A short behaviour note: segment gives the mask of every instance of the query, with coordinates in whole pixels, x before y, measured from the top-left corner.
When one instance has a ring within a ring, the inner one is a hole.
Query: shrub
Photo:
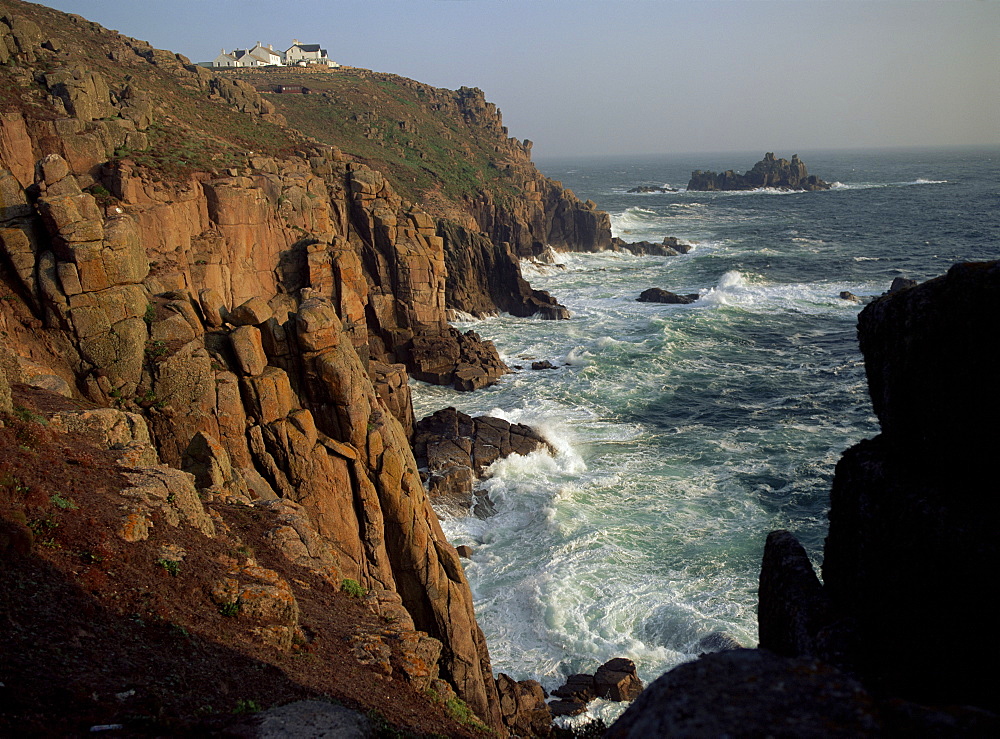
[[[355,580],[346,577],[342,582],[341,591],[353,597],[360,598],[364,597],[368,591]]]

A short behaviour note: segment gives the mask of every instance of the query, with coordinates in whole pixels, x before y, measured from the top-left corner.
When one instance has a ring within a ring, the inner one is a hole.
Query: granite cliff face
[[[254,506],[302,519],[297,547],[327,554],[300,558],[336,587],[346,577],[375,592],[397,594],[417,630],[441,642],[440,674],[490,727],[503,733],[494,677],[462,567],[428,502],[409,444],[414,430],[407,375],[468,389],[484,386],[506,371],[492,345],[446,324],[448,309],[564,317],[564,309],[521,279],[515,256],[548,246],[594,250],[611,241],[607,216],[536,173],[529,159],[530,144],[508,139],[494,107],[476,90],[427,92],[429,110],[494,146],[494,166],[506,172],[499,185],[427,200],[426,208],[405,201],[382,171],[285,125],[286,117],[247,81],[222,76],[84,20],[10,0],[0,1],[0,253],[6,300],[0,308],[6,362],[14,379],[134,414],[155,446],[155,461],[190,472],[204,497]],[[436,220],[449,214],[463,223]]]
[[[708,191],[749,190],[763,188],[774,188],[786,190],[801,190],[812,191],[829,189],[830,185],[814,175],[809,175],[805,165],[795,154],[790,161],[782,158],[777,160],[772,152],[768,154],[743,175],[730,170],[721,173],[709,172],[698,170],[693,172],[686,189],[693,191]]]

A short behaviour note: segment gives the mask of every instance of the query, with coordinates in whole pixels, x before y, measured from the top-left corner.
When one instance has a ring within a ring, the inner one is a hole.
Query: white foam
[[[621,213],[610,215],[613,236],[619,237],[636,232],[648,231],[663,227],[662,223],[665,219],[653,210],[634,206]]]

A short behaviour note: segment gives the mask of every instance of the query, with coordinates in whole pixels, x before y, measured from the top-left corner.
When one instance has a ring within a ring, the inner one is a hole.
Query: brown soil
[[[399,736],[407,733],[470,737],[479,735],[451,719],[443,709],[404,681],[370,671],[356,661],[346,645],[352,633],[381,633],[385,625],[360,601],[334,589],[309,571],[288,563],[262,539],[263,513],[251,507],[213,503],[208,505],[230,529],[211,540],[185,525],[174,528],[156,519],[149,540],[128,544],[115,535],[123,482],[113,453],[97,449],[86,439],[59,435],[45,428],[45,413],[82,408],[82,403],[17,384],[14,388],[15,415],[3,416],[0,431],[0,736],[70,736],[88,733],[93,725],[123,724],[112,736],[208,735],[232,732],[253,711],[305,698],[333,700],[364,711],[378,710],[384,734]],[[306,639],[287,654],[252,641],[244,618],[222,615],[208,593],[232,562],[250,558],[279,573],[293,586]],[[158,563],[160,547],[169,543],[187,551],[175,575]]]

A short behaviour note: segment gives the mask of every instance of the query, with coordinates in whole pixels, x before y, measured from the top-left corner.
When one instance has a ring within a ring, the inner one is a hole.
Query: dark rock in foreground
[[[759,736],[790,737],[861,737],[874,735],[879,729],[873,700],[859,683],[834,668],[812,659],[787,659],[762,650],[740,649],[711,654],[677,667],[654,681],[610,728],[604,736],[614,738]]]
[[[805,165],[795,154],[791,160],[776,159],[773,153],[767,153],[762,161],[757,162],[751,170],[743,175],[730,170],[720,173],[698,170],[693,172],[687,187],[688,191],[728,191],[751,190],[765,188],[812,191],[830,189],[830,184],[813,175],[809,175]]]
[[[658,288],[649,288],[641,293],[637,301],[640,302],[649,302],[671,304],[691,304],[701,297],[697,294],[690,294],[682,295],[674,293]]]
[[[787,654],[814,655],[854,673],[879,695],[920,702],[965,704],[997,711],[1000,695],[982,675],[991,674],[1000,657],[996,639],[970,646],[930,643],[966,634],[993,609],[991,578],[1000,554],[995,526],[1000,507],[996,494],[995,452],[1000,446],[1000,395],[996,391],[995,337],[1000,333],[1000,263],[955,264],[946,276],[889,293],[873,301],[859,316],[859,344],[864,355],[871,399],[883,433],[848,450],[837,465],[831,494],[830,527],[825,546],[822,587],[795,539],[784,533],[770,535],[761,576],[760,627],[761,646]]]
[[[819,581],[801,544],[787,531],[772,532],[767,539],[760,579],[759,621],[760,649],[719,652],[673,669],[654,682],[607,732],[608,737],[699,736],[853,737],[858,736],[993,736],[1000,735],[999,696],[992,676],[1000,657],[997,640],[974,638],[993,613],[994,577],[1000,546],[995,529],[999,511],[995,463],[1000,436],[995,338],[1000,332],[1000,262],[954,265],[946,276],[914,286],[903,285],[872,302],[859,316],[859,335],[873,406],[883,432],[850,448],[837,465],[831,494],[830,525],[823,558],[823,584]]]

